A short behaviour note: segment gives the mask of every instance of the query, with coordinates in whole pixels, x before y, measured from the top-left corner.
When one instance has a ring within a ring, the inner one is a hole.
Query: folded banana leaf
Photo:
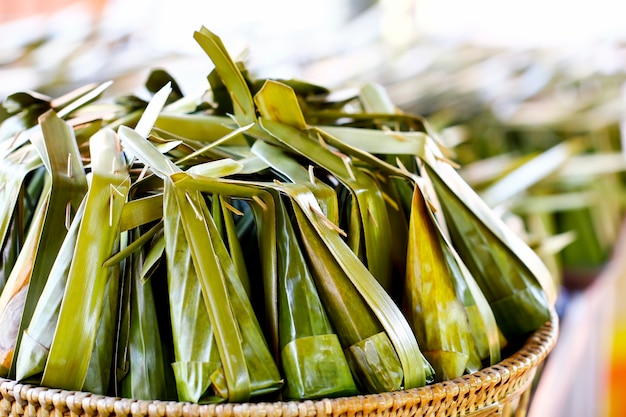
[[[495,365],[501,361],[501,349],[505,346],[507,341],[501,333],[492,310],[488,302],[473,276],[457,252],[448,241],[444,239],[443,248],[454,282],[457,298],[463,303],[472,332],[475,347],[479,357],[485,365]]]
[[[167,179],[165,191],[174,193],[179,208],[184,231],[189,241],[194,266],[199,276],[203,294],[214,329],[214,336],[222,363],[223,381],[214,381],[215,390],[230,401],[246,401],[252,397],[269,393],[280,389],[283,383],[244,288],[239,278],[224,243],[221,239],[206,204],[197,190],[185,188],[189,183],[185,174],[174,175],[171,190]],[[220,304],[209,300],[224,300]]]
[[[365,136],[359,137],[344,128],[336,127],[330,130],[323,126],[322,131],[330,133],[346,144],[365,151],[373,151],[384,154],[403,154],[407,152],[424,161],[425,167],[422,173],[435,187],[446,225],[453,236],[452,242],[489,302],[502,332],[508,338],[517,338],[541,326],[550,316],[549,309],[556,297],[555,283],[546,267],[536,254],[496,216],[459,175],[449,163],[440,143],[422,132],[387,132],[392,139],[387,141],[387,150],[381,149],[380,143],[374,144],[372,138]],[[510,313],[516,303],[527,307],[529,315],[515,314]],[[479,236],[477,229],[490,237]],[[464,221],[466,228],[461,231],[459,227]],[[514,288],[519,289],[516,296],[512,294]],[[379,137],[386,132],[377,131]],[[370,130],[372,137],[377,133]],[[387,109],[391,113],[395,109]]]
[[[224,46],[220,38],[203,26],[200,30],[194,33],[194,38],[207,54],[215,65],[215,69],[228,91],[232,98],[234,116],[241,126],[247,125],[256,121],[256,112],[252,96],[244,78]]]
[[[331,302],[337,304],[337,309],[342,309],[341,305],[343,305],[343,312],[336,314],[337,320],[347,321],[346,328],[349,329],[353,326],[362,327],[362,331],[368,335],[364,337],[358,335],[358,329],[347,332],[343,329],[337,332],[340,338],[351,337],[348,333],[355,334],[352,338],[354,341],[351,348],[352,356],[356,359],[352,362],[361,363],[354,366],[354,369],[362,368],[359,371],[364,382],[365,386],[364,390],[367,391],[385,388],[388,389],[397,389],[402,383],[402,378],[401,367],[391,371],[382,370],[376,367],[382,363],[399,364],[396,354],[393,347],[382,328],[377,322],[377,318],[367,311],[369,308],[360,301],[360,295],[354,293],[354,289],[352,289],[353,299],[347,302],[340,300],[334,300]],[[286,155],[275,148],[272,148],[272,153],[268,160],[272,160],[278,172],[285,165],[283,160],[286,159],[292,166],[294,162],[287,159]],[[359,310],[353,317],[357,317],[357,324],[348,317],[342,318],[341,314],[350,315],[349,311],[356,305],[364,306],[363,311]],[[372,359],[378,355],[378,352],[383,355],[390,355],[387,359],[377,361]],[[262,155],[267,156],[268,147],[260,147],[258,151]],[[369,325],[364,321],[364,317],[369,317],[373,319],[370,323],[373,330],[368,330]],[[341,294],[350,294],[350,291],[335,291],[332,295]],[[312,272],[321,262],[311,262]],[[321,292],[320,295],[324,301],[324,307],[328,309],[328,303]],[[327,276],[339,276],[335,273],[328,273]],[[352,286],[348,282],[347,287]],[[351,256],[355,256],[351,251]],[[328,317],[332,317],[331,312]],[[389,368],[394,368],[390,364]],[[298,168],[293,167],[294,171]],[[329,284],[319,284],[322,285],[331,285]],[[377,376],[381,377],[378,381]],[[313,185],[314,181],[309,184]],[[388,379],[385,381],[381,379]]]
[[[47,205],[48,197],[44,197],[44,202],[38,207],[25,241],[0,297],[0,319],[3,324],[0,328],[0,376],[8,376],[12,363],[21,320],[32,269],[36,257],[38,240],[45,221],[45,212]]]
[[[331,224],[323,215],[313,195],[305,186],[296,184],[284,184],[278,188],[293,200],[293,207],[310,262],[325,307],[344,348],[358,385],[365,391],[382,386],[388,389],[393,385],[395,389],[422,386],[432,378],[432,369],[423,356],[412,331],[398,307],[341,237],[336,225]],[[327,300],[323,292],[329,291],[339,288]],[[385,358],[380,363],[376,358]],[[324,291],[322,285],[328,286]]]
[[[324,305],[345,349],[354,376],[361,390],[368,392],[380,392],[381,389],[391,391],[399,389],[403,386],[403,372],[402,365],[389,338],[373,313],[352,285],[349,279],[334,262],[332,256],[325,252],[323,243],[313,235],[310,239],[302,238],[310,258],[309,262]],[[299,228],[303,234],[306,226],[299,222]],[[356,256],[353,251],[349,256]],[[326,223],[332,223],[326,218]],[[320,209],[320,215],[324,216]]]
[[[93,176],[88,190],[84,216],[79,229],[74,257],[71,264],[64,296],[60,309],[58,325],[50,349],[41,384],[75,390],[83,388],[94,349],[97,332],[100,326],[107,283],[111,276],[111,268],[104,267],[103,263],[111,256],[119,242],[119,225],[122,208],[126,201],[130,182],[116,133],[110,130],[102,130],[90,139],[90,151]]]
[[[434,185],[438,196],[455,246],[485,295],[491,306],[497,322],[505,337],[510,340],[519,338],[538,328],[550,319],[550,306],[555,298],[555,284],[546,267],[536,254],[496,216],[450,166],[426,155],[426,170]]]
[[[288,155],[285,150],[263,141],[256,141],[251,148],[252,152],[261,157],[282,177],[291,182],[305,184],[309,187],[314,194],[320,205],[321,210],[328,219],[335,224],[339,224],[339,212],[337,195],[332,187],[320,180],[316,180],[313,165],[306,169],[293,158]]]
[[[22,240],[23,240],[19,229],[20,221],[17,215],[13,217],[8,226],[7,233],[5,234],[3,243],[0,247],[0,293],[1,293],[14,266],[20,251]]]
[[[279,266],[278,270],[279,290],[279,324],[282,367],[286,382],[283,397],[289,399],[300,399],[354,395],[358,392],[338,337],[334,332],[315,285],[314,280],[285,206],[279,196],[274,196],[277,203],[277,241]]]
[[[376,182],[368,175],[356,167],[352,168],[352,162],[349,158],[338,155],[310,138],[302,129],[306,127],[294,91],[287,85],[268,80],[254,98],[260,104],[259,111],[264,118],[262,124],[264,129],[290,149],[308,159],[314,164],[328,171],[350,191],[350,204],[344,205],[350,213],[346,215],[347,220],[348,238],[355,253],[364,255],[363,262],[388,292],[392,292],[391,236],[387,208],[381,191]],[[262,104],[268,102],[279,102],[286,104],[279,109]],[[361,245],[365,246],[361,252]]]
[[[422,351],[435,370],[435,378],[440,381],[457,378],[466,372],[475,372],[482,367],[481,360],[475,346],[469,321],[464,306],[457,297],[454,281],[447,262],[437,229],[424,197],[417,186],[415,188],[410,219],[407,261],[407,272],[404,295],[404,310],[415,332]]]
[[[201,143],[214,141],[232,132],[236,126],[231,119],[225,116],[215,116],[202,113],[198,114],[177,113],[170,111],[164,111],[159,114],[154,126],[157,131],[163,131],[178,137]],[[235,142],[240,145],[246,145],[245,140],[239,139]]]
[[[178,400],[200,403],[225,401],[223,397],[213,385],[222,383],[223,379],[222,363],[215,339],[213,326],[199,276],[193,263],[190,243],[185,233],[178,203],[173,193],[169,192],[162,196],[162,209],[164,225],[164,247],[167,263],[167,273],[170,316],[173,338],[174,361],[172,365],[176,383]],[[181,171],[138,133],[122,125],[119,131],[124,146],[129,149],[158,175],[161,183],[169,175]]]
[[[42,193],[44,182],[41,160],[33,145],[26,145],[13,151],[3,158],[0,170],[0,240],[2,244],[2,253],[0,277],[0,292],[4,288],[22,246],[25,234],[28,229],[35,207]],[[30,181],[26,180],[31,174],[35,174]],[[33,189],[33,196],[27,189]]]
[[[104,290],[102,306],[93,348],[84,381],[81,390],[96,393],[105,394],[109,392],[112,381],[116,345],[115,347],[118,318],[117,320],[121,274],[121,269],[120,265],[115,265],[111,267],[107,267],[109,274]],[[114,246],[113,251],[119,249]]]
[[[220,362],[215,370],[199,367],[191,368],[183,364],[182,369],[174,370],[184,377],[199,372],[206,386],[211,388],[217,397],[231,401],[245,401],[255,396],[267,394],[279,390],[283,383],[253,310],[242,282],[237,275],[235,267],[200,190],[211,193],[211,178],[194,180],[189,174],[184,174],[152,145],[130,129],[119,129],[124,142],[133,148],[134,154],[155,170],[165,181],[164,205],[166,240],[170,230],[184,239],[192,260],[191,268],[195,270],[212,329],[214,342],[209,338],[208,343],[215,343]],[[195,389],[194,394],[205,394]],[[211,300],[224,300],[218,304]],[[168,222],[177,222],[170,227]],[[180,393],[180,383],[176,382]],[[166,253],[169,244],[166,241]],[[212,198],[220,198],[214,194]]]
[[[240,183],[233,181],[220,181],[214,180],[230,170],[217,169],[213,175],[195,175],[191,173],[183,175],[177,173],[178,181],[183,181],[199,191],[237,199],[243,202],[244,211],[243,228],[254,228],[253,234],[248,235],[247,247],[247,257],[259,258],[261,262],[256,266],[260,272],[261,280],[250,278],[250,283],[259,289],[263,294],[262,300],[255,296],[255,306],[262,305],[259,316],[264,317],[264,324],[270,349],[276,359],[279,353],[278,340],[278,314],[277,310],[278,302],[277,275],[276,235],[275,220],[275,205],[273,197],[266,190],[255,187],[250,187],[248,183]],[[238,227],[237,235],[250,232]],[[258,286],[260,280],[263,284]]]
[[[128,327],[128,334],[127,345],[120,347],[124,350],[128,362],[122,367],[127,371],[120,383],[120,394],[124,397],[129,398],[151,400],[167,400],[176,399],[176,393],[171,359],[167,354],[170,349],[165,349],[163,345],[168,342],[165,336],[161,334],[151,280],[143,281],[143,270],[145,263],[144,249],[132,254],[126,265],[124,280],[128,282],[127,288],[129,293],[128,306],[127,312],[129,317],[122,317],[121,324]],[[140,231],[136,229],[131,232],[135,241],[140,235]]]
[[[355,379],[362,392],[387,392],[399,390],[403,387],[404,376],[401,362],[390,341],[376,317],[346,276],[305,218],[294,207],[303,244],[307,252],[312,269],[313,275],[326,309],[344,348]]]
[[[65,237],[71,219],[83,199],[87,189],[87,182],[73,129],[61,119],[57,115],[54,111],[50,110],[40,117],[41,135],[35,134],[31,137],[31,141],[38,151],[45,167],[51,178],[51,191],[44,225],[38,242],[39,248],[33,265],[21,322],[15,347],[19,349],[23,331],[28,328],[30,321],[46,282],[51,268]],[[10,376],[15,377],[14,369]]]
[[[0,128],[0,155],[3,155],[10,148],[21,145],[27,141],[33,130],[37,130],[36,126],[39,116],[50,109],[49,97],[41,98],[28,93],[15,93],[4,100],[3,107],[9,111],[9,117],[2,121]]]
[[[81,190],[86,189],[86,181],[82,170],[75,140],[72,130],[50,110],[39,118],[41,130],[34,129],[31,141],[48,173],[49,191],[45,199],[42,228],[39,235],[34,237],[36,246],[30,254],[33,258],[27,264],[27,270],[15,271],[15,277],[20,276],[20,305],[21,311],[17,310],[17,304],[11,302],[12,311],[20,316],[20,322],[14,338],[6,337],[5,344],[13,347],[2,352],[2,363],[8,362],[12,364],[17,355],[13,354],[19,347],[23,330],[27,327],[51,266],[66,233],[65,225],[82,198]],[[8,193],[15,195],[16,181],[7,181]],[[7,301],[12,298],[11,291],[15,291],[14,282],[11,290],[2,293]],[[9,375],[14,378],[15,371],[9,365]],[[13,197],[9,194],[7,201],[11,204]],[[28,153],[23,153],[22,157],[28,158]],[[32,162],[26,165],[27,169],[32,166]],[[46,246],[46,250],[38,249]],[[27,147],[21,149],[26,152]]]
[[[336,128],[332,130],[338,137],[329,134],[327,128],[313,128],[321,134],[325,142],[357,160],[360,164],[367,163],[378,176],[385,179],[380,182],[387,185],[388,194],[397,193],[399,206],[406,206],[403,213],[411,211],[413,194],[416,187],[422,188],[422,194],[428,196],[429,206],[440,206],[432,189],[428,194],[424,178],[408,171],[403,165],[399,168],[386,162],[367,151],[380,150],[380,141],[386,141],[386,152],[393,154],[401,154],[408,149],[421,154],[426,141],[417,136],[411,144],[413,136],[405,138],[389,136],[388,132],[368,129]],[[482,359],[487,363],[494,364],[500,361],[500,351],[499,330],[492,311],[483,294],[473,277],[449,240],[445,231],[445,219],[431,211],[438,234],[454,284],[458,299],[464,304],[471,326],[475,344]],[[357,130],[364,130],[365,134],[360,136]],[[410,195],[410,201],[406,203],[406,194]],[[404,256],[402,262],[406,263],[408,256]]]
[[[184,232],[178,206],[172,193],[166,193],[164,201],[164,230],[168,280],[168,289],[175,361],[172,365],[176,381],[178,397],[181,401],[204,402],[218,402],[218,396],[210,389],[212,375],[220,371],[221,362],[213,334],[213,328],[203,294],[200,282],[192,261],[190,246]]]
[[[59,311],[66,285],[69,270],[75,249],[79,226],[82,220],[84,209],[84,201],[76,213],[69,228],[62,245],[58,253],[32,317],[30,325],[24,332],[19,349],[15,366],[16,372],[16,380],[36,383],[40,382],[57,324]]]
[[[245,260],[245,255],[242,249],[241,244],[237,235],[237,229],[233,218],[233,214],[242,216],[244,213],[240,211],[232,205],[232,199],[226,197],[219,194],[213,201],[213,216],[222,237],[227,247],[235,268],[248,297],[251,299],[253,295],[252,287],[250,281]]]
[[[214,64],[216,69],[208,76],[214,98],[218,105],[217,111],[218,115],[225,116],[231,115],[239,127],[250,126],[248,133],[251,137],[259,138],[271,143],[275,140],[257,124],[257,111],[250,87],[251,81],[245,72],[244,66],[234,62],[219,37],[205,27],[194,33],[194,38]]]

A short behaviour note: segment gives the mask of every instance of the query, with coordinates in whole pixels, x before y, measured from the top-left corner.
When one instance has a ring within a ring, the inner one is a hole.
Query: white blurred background
[[[180,81],[192,83],[187,73],[204,73],[208,64],[192,37],[193,31],[203,25],[222,37],[230,52],[247,57],[249,67],[261,74],[268,73],[276,77],[305,77],[311,81],[334,85],[369,75],[384,62],[388,62],[425,39],[451,43],[460,42],[487,46],[522,49],[533,48],[559,48],[569,53],[592,54],[606,66],[622,65],[622,59],[604,51],[611,51],[626,38],[626,27],[623,23],[626,3],[612,0],[587,1],[583,0],[529,0],[522,2],[441,0],[318,0],[314,2],[234,0],[230,1],[166,0],[21,0],[0,0],[0,78],[0,97],[20,88],[45,86],[53,76],[58,81],[82,83],[89,80],[121,76],[154,63],[172,68],[184,75]],[[44,39],[50,40],[50,46],[20,57],[20,51]],[[405,63],[409,72],[426,64],[416,54]],[[53,72],[63,68],[61,75]]]

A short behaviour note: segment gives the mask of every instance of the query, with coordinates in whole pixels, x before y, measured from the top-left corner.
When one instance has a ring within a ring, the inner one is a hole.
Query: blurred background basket
[[[532,393],[533,382],[545,359],[557,340],[558,330],[558,318],[554,313],[552,320],[531,335],[519,349],[498,364],[459,378],[405,391],[310,401],[261,403],[230,403],[203,405],[176,402],[146,401],[109,397],[82,392],[74,392],[22,384],[6,379],[0,379],[0,416],[149,416],[172,417],[176,416],[233,417],[296,417],[331,416],[335,417],[396,416],[408,417],[413,416],[444,417],[453,416],[484,417],[491,416],[518,417],[525,416]]]

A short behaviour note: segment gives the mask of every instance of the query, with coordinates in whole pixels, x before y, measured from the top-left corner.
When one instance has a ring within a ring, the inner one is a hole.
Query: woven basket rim
[[[7,402],[11,407],[53,410],[90,415],[177,416],[236,417],[273,416],[282,417],[339,416],[398,415],[409,416],[428,412],[438,416],[455,415],[464,416],[496,405],[513,395],[519,395],[528,388],[538,366],[544,360],[555,344],[558,336],[558,317],[553,310],[551,320],[529,336],[517,351],[497,364],[455,379],[401,391],[315,400],[208,404],[196,404],[172,401],[142,400],[104,396],[85,392],[64,390],[19,383],[11,379],[0,378],[0,393],[2,400],[0,411],[7,411]]]

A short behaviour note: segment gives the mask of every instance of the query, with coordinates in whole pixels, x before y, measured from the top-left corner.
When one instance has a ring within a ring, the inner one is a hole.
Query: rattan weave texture
[[[205,417],[395,417],[486,417],[490,416],[519,417],[525,416],[531,391],[530,387],[536,371],[556,342],[558,331],[558,320],[554,314],[553,319],[529,337],[519,350],[496,365],[463,377],[414,389],[389,393],[375,394],[315,401],[200,405],[176,402],[146,401],[108,397],[81,392],[74,392],[22,384],[9,380],[0,378],[0,416],[62,416]]]

